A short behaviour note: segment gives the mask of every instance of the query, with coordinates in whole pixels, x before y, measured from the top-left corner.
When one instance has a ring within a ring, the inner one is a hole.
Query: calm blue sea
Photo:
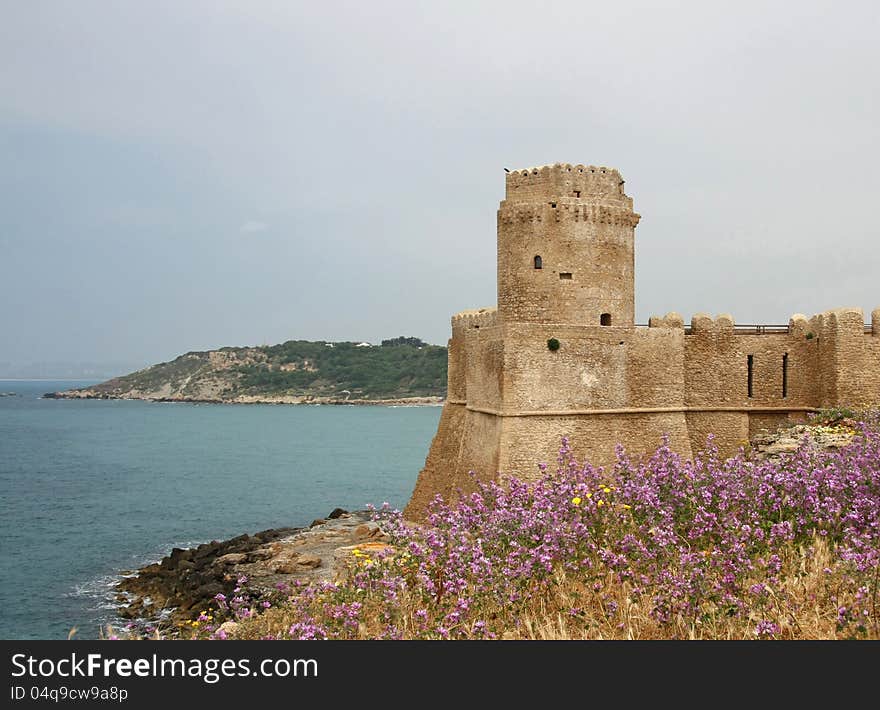
[[[17,392],[17,397],[0,397],[0,639],[65,639],[73,626],[79,638],[96,638],[102,625],[113,619],[111,587],[119,573],[156,560],[174,548],[282,526],[302,526],[340,506],[350,510],[386,501],[396,507],[405,506],[424,461],[440,415],[440,407],[395,407],[173,404],[126,401],[40,400],[40,394],[94,383],[0,380],[0,392]]]

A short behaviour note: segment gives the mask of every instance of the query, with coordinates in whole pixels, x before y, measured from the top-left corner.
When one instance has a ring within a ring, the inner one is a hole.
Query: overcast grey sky
[[[152,1],[148,2],[3,0],[0,24],[0,361],[76,360],[158,362],[188,350],[304,339],[376,341],[405,333],[445,345],[452,312],[495,304],[495,213],[504,191],[504,170],[563,161],[618,167],[642,220],[636,231],[636,310],[639,323],[655,313],[731,312],[739,322],[786,322],[791,314],[851,305],[869,311],[880,304],[877,197],[880,192],[880,6],[875,2],[434,2]]]

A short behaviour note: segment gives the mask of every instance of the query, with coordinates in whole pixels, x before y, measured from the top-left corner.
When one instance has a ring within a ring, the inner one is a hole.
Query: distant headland
[[[174,359],[93,386],[43,394],[46,399],[137,399],[163,402],[309,404],[351,404],[426,405],[443,403],[446,395],[447,347],[428,344],[417,338],[400,336],[375,345],[364,342],[338,342],[294,340],[273,346],[227,347],[209,351],[189,352]]]

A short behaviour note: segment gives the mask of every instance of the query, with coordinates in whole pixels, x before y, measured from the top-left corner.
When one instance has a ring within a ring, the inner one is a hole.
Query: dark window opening
[[[600,317],[600,326],[611,326],[611,313],[602,313]]]
[[[581,192],[580,190],[576,190],[574,191],[574,195],[576,198],[580,198],[581,196]]]
[[[572,278],[572,273],[566,272],[560,272],[559,277],[562,280],[571,280]]]
[[[543,268],[542,263],[542,258],[540,255],[536,255],[533,260],[534,264],[534,269],[539,270]]]
[[[747,362],[748,373],[747,374],[747,393],[749,398],[753,398],[753,383],[754,361],[754,355],[748,355]]]
[[[556,209],[555,208],[557,207],[557,203],[555,202],[551,202],[549,203],[551,207],[552,208]]]
[[[782,397],[785,398],[787,397],[787,381],[788,359],[788,354],[784,353],[782,359]]]

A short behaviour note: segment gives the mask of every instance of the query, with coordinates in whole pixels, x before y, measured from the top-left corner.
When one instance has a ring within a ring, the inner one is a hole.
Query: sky
[[[445,345],[453,312],[496,303],[496,211],[504,193],[504,170],[560,162],[602,165],[619,169],[642,220],[636,230],[636,321],[658,314],[731,313],[740,323],[786,323],[791,315],[847,306],[870,311],[880,305],[877,197],[880,193],[880,5],[874,2],[525,2],[341,2],[153,0],[149,2],[5,0],[0,27],[0,363],[112,361],[138,368],[192,350],[283,342],[288,339],[378,341],[404,334]]]

